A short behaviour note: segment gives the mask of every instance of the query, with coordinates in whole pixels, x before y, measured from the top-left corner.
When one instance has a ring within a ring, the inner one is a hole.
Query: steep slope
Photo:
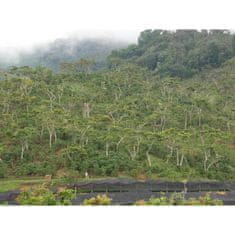
[[[43,175],[47,174],[60,175],[78,175],[83,176],[86,171],[92,176],[142,175],[152,177],[161,177],[173,179],[186,178],[235,179],[235,109],[235,83],[235,62],[233,58],[219,68],[206,70],[187,80],[179,78],[166,77],[162,78],[152,74],[147,70],[132,64],[126,64],[105,72],[89,74],[78,73],[70,74],[55,74],[44,68],[13,68],[5,79],[1,80],[0,108],[0,155],[1,159],[0,168],[1,177],[9,175]]]

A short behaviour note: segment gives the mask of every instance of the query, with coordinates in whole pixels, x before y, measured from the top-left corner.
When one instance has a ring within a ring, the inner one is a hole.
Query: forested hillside
[[[178,30],[174,31],[160,30],[145,30],[140,35],[137,46],[134,44],[125,49],[112,52],[110,57],[110,61],[118,63],[125,62],[131,62],[150,69],[163,76],[168,76],[189,77],[205,68],[211,68],[220,66],[221,64],[235,55],[235,36],[228,30],[203,30],[199,31],[195,30]]]
[[[211,33],[181,32],[172,33],[156,31],[146,31],[140,34],[139,44],[120,51],[113,52],[109,59],[110,68],[101,72],[71,69],[78,64],[67,62],[60,73],[54,73],[50,69],[41,67],[16,67],[0,72],[0,177],[15,176],[42,176],[50,174],[56,177],[67,175],[84,177],[84,173],[88,172],[90,176],[126,176],[177,179],[187,178],[192,179],[204,178],[215,179],[235,179],[235,62],[232,44],[234,36],[228,33],[215,32]]]

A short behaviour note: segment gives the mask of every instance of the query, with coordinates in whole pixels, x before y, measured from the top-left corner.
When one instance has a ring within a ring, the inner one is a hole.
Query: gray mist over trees
[[[0,68],[5,68],[11,66],[45,66],[57,71],[60,63],[73,61],[78,60],[82,58],[94,60],[96,63],[96,68],[102,67],[105,62],[106,58],[111,52],[113,50],[119,49],[127,47],[130,43],[134,43],[137,41],[137,37],[138,33],[133,31],[118,31],[114,32],[110,31],[103,31],[82,31],[78,33],[75,32],[65,37],[58,38],[52,41],[38,43],[33,45],[29,45],[23,48],[21,47],[14,48],[12,47],[5,47],[2,45],[0,45]]]

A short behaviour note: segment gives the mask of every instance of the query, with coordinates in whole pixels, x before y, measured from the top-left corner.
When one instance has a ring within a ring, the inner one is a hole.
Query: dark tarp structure
[[[89,182],[77,183],[68,185],[69,188],[75,189],[77,193],[77,197],[73,200],[73,204],[77,205],[81,205],[85,199],[90,199],[88,198],[94,197],[100,194],[105,194],[112,199],[112,205],[129,205],[134,203],[139,200],[148,200],[152,197],[159,197],[163,196],[170,197],[172,193],[179,192],[184,192],[186,198],[196,198],[204,195],[208,192],[212,192],[211,197],[215,199],[223,200],[225,205],[235,205],[235,184],[231,182],[184,182],[186,183],[180,182],[156,181],[152,180],[142,181],[138,181],[130,179],[115,179],[111,180],[101,180]],[[226,194],[218,194],[218,192],[226,192]]]
[[[112,199],[112,205],[130,205],[134,203],[139,200],[148,200],[152,197],[159,197],[163,196],[170,197],[172,193],[179,192],[184,192],[186,198],[197,198],[204,195],[208,192],[211,192],[211,197],[215,199],[223,200],[224,205],[235,205],[235,182],[220,182],[212,181],[204,182],[206,181],[188,182],[179,182],[161,181],[153,180],[139,181],[131,179],[109,179],[105,180],[86,181],[66,185],[67,188],[74,189],[76,193],[76,198],[72,202],[73,205],[81,205],[85,199],[91,198],[101,194],[105,194]],[[0,193],[0,202],[7,201],[9,204],[14,205],[18,203],[15,200],[18,195],[19,195],[20,191],[16,190],[10,192]],[[226,192],[221,194],[217,192]]]

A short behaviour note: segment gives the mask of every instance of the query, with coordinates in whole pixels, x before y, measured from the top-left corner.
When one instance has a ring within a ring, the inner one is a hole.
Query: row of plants
[[[75,191],[70,189],[63,188],[59,188],[54,192],[45,184],[36,186],[29,188],[25,188],[21,189],[21,194],[16,198],[20,205],[71,205],[71,201],[77,196]],[[137,201],[134,205],[157,205],[161,206],[168,205],[223,205],[223,202],[221,200],[217,200],[212,198],[209,193],[205,195],[198,198],[192,198],[186,199],[184,191],[181,193],[176,193],[172,194],[169,198],[165,196],[157,197],[152,197],[147,201],[141,200]],[[84,200],[83,205],[111,205],[112,199],[105,194],[101,195],[98,195],[94,197]]]
[[[157,198],[153,197],[148,200],[150,201],[146,201],[142,200],[136,202],[136,205],[157,205],[161,206],[170,205],[182,205],[180,206],[187,205],[223,205],[223,201],[215,199],[214,199],[210,196],[210,192],[205,195],[198,198],[192,198],[186,199],[184,193],[175,193],[169,198],[168,198],[164,196]]]
[[[46,184],[42,184],[44,185],[34,186],[30,188],[27,187],[20,190],[22,190],[20,194],[17,198],[17,202],[18,201],[20,205],[71,205],[71,200],[75,198],[75,194],[74,190],[72,190],[64,188],[60,188],[54,192],[51,190],[49,188]]]

